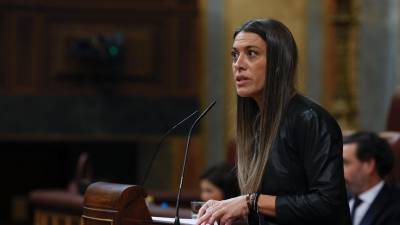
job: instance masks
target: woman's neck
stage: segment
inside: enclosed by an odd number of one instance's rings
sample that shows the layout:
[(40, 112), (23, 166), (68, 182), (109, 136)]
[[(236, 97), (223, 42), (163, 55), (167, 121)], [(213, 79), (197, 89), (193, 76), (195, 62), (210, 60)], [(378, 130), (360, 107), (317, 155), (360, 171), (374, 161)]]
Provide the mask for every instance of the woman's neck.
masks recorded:
[(254, 99), (260, 111), (262, 111), (262, 110), (264, 107), (263, 100), (262, 102), (262, 97), (260, 96), (252, 98)]

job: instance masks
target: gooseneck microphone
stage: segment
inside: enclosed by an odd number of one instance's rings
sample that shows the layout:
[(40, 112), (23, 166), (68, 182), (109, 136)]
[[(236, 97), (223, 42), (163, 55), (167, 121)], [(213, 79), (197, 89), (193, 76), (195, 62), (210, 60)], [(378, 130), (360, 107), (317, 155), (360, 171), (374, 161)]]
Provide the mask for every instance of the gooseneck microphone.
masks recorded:
[(183, 123), (194, 115), (198, 113), (197, 109), (196, 111), (195, 111), (191, 114), (184, 118), (184, 119), (177, 123), (166, 132), (161, 138), (157, 145), (156, 149), (153, 154), (149, 164), (142, 180), (141, 185), (143, 187), (149, 175), (149, 173), (151, 169), (157, 155), (164, 140), (172, 131)]
[(185, 153), (183, 162), (181, 175), (180, 178), (180, 183), (179, 187), (178, 192), (176, 203), (176, 214), (175, 218), (174, 225), (180, 225), (179, 214), (180, 197), (182, 188), (185, 171), (186, 164), (187, 160), (189, 146), (190, 142), (191, 134), (193, 129), (199, 122), (208, 112), (215, 104), (217, 102), (214, 100), (201, 114), (194, 122), (190, 128), (189, 132), (188, 132), (186, 145), (185, 149)]

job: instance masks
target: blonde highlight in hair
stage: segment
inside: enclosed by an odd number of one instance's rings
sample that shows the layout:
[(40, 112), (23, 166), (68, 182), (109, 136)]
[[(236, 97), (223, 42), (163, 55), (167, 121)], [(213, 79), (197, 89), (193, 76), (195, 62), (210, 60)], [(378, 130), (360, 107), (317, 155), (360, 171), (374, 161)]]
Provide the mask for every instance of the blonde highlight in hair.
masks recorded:
[(246, 97), (237, 96), (237, 156), (238, 178), (239, 185), (242, 193), (245, 194), (261, 190), (262, 180), (274, 141), (277, 137), (280, 125), (285, 113), (290, 100), (296, 92), (295, 87), (295, 73), (297, 62), (297, 47), (290, 31), (280, 22), (273, 20), (252, 20), (247, 22), (235, 32), (234, 37), (240, 32), (252, 32), (257, 34), (266, 42), (267, 48), (266, 76), (262, 100), (262, 106), (260, 110), (254, 99)]
[[(237, 113), (243, 118), (238, 118), (237, 131), (237, 152), (238, 180), (241, 191), (243, 194), (255, 192), (259, 191), (262, 179), (272, 146), (277, 135), (281, 119), (280, 113), (275, 116), (273, 121), (269, 120), (267, 123), (265, 114), (268, 112), (261, 112), (259, 121), (256, 119), (257, 115), (253, 110), (249, 110), (243, 107), (243, 113)], [(253, 115), (253, 119), (245, 118), (251, 115)], [(278, 112), (283, 112), (283, 108), (281, 108)], [(241, 106), (245, 104), (237, 104)], [(249, 123), (245, 121), (252, 121)], [(260, 138), (256, 138), (258, 135)]]

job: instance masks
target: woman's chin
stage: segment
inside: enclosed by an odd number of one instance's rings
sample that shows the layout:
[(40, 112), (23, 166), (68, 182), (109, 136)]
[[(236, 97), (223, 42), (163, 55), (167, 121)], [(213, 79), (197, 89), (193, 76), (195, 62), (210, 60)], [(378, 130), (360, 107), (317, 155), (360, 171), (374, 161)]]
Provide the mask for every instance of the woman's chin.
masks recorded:
[(238, 88), (236, 90), (238, 96), (243, 97), (249, 97), (248, 94), (248, 92), (242, 89)]
[(252, 97), (252, 95), (246, 92), (237, 91), (237, 95), (240, 97), (244, 97), (242, 98), (248, 97)]

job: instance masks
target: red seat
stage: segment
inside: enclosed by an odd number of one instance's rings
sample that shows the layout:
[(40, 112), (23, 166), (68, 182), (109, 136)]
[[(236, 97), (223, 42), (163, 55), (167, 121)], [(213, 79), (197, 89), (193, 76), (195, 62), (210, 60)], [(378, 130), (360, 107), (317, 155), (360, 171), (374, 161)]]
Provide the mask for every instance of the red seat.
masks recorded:
[(387, 130), (392, 131), (400, 131), (400, 91), (398, 91), (393, 97), (391, 103), (388, 115), (387, 122)]
[(382, 132), (381, 131), (380, 136), (386, 139), (389, 143), (393, 151), (394, 155), (394, 166), (390, 174), (387, 176), (386, 181), (390, 184), (398, 186), (400, 186), (400, 136), (400, 132), (386, 131), (388, 132)]

